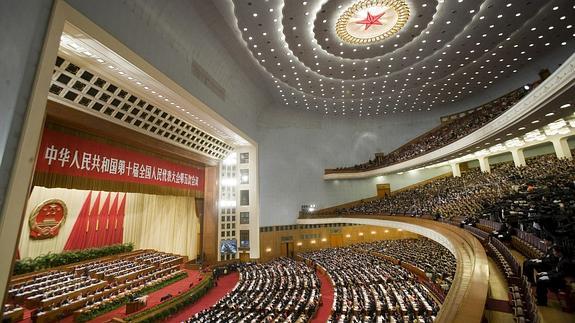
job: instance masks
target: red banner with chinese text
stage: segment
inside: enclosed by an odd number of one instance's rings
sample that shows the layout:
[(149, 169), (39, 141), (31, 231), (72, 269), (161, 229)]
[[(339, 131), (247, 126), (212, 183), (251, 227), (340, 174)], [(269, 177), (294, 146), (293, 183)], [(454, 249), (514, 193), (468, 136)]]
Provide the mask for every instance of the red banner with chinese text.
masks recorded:
[(202, 169), (188, 166), (184, 166), (141, 153), (120, 148), (103, 143), (62, 133), (45, 128), (35, 171), (54, 173), (71, 176), (85, 177), (104, 180), (136, 183), (160, 186), (167, 186), (180, 189), (204, 191), (204, 173)]

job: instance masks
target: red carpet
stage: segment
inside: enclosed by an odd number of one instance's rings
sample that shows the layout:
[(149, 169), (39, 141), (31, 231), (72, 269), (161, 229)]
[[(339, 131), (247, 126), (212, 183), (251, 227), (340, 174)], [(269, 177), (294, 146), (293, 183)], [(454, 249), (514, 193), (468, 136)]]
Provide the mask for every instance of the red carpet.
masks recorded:
[(203, 310), (208, 308), (216, 303), (235, 287), (239, 279), (239, 273), (233, 272), (225, 276), (220, 277), (217, 283), (219, 285), (214, 287), (196, 303), (190, 305), (174, 316), (165, 321), (167, 322), (180, 322), (184, 321), (193, 315)]
[(311, 323), (327, 322), (330, 315), (333, 303), (334, 293), (334, 289), (327, 275), (328, 274), (323, 274), (319, 271), (317, 271), (317, 275), (321, 282), (321, 295), (322, 304), (318, 309), (316, 317), (312, 319)]

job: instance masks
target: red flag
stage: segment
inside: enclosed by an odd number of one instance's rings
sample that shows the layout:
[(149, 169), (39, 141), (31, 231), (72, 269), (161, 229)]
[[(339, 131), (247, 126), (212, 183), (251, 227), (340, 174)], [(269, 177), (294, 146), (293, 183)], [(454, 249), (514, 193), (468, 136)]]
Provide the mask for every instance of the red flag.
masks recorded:
[(89, 220), (86, 226), (87, 238), (85, 242), (82, 246), (83, 249), (90, 248), (95, 246), (98, 222), (99, 205), (101, 192), (99, 192), (93, 205), (89, 216)]
[(99, 214), (96, 229), (96, 238), (94, 247), (101, 247), (104, 245), (106, 236), (106, 227), (108, 223), (110, 207), (110, 201), (111, 193), (108, 194)]
[(86, 227), (89, 220), (88, 218), (90, 209), (91, 200), (91, 196), (92, 192), (90, 191), (84, 202), (82, 207), (79, 213), (75, 223), (65, 245), (64, 250), (72, 250), (81, 249), (84, 244), (86, 240), (87, 234)]
[(116, 221), (118, 210), (118, 196), (121, 194), (117, 192), (109, 212), (106, 224), (105, 237), (103, 245), (105, 246), (114, 244), (114, 237), (115, 231)]
[(121, 203), (116, 216), (116, 226), (114, 237), (114, 242), (115, 244), (119, 244), (123, 243), (123, 229), (125, 213), (126, 194), (125, 193)]

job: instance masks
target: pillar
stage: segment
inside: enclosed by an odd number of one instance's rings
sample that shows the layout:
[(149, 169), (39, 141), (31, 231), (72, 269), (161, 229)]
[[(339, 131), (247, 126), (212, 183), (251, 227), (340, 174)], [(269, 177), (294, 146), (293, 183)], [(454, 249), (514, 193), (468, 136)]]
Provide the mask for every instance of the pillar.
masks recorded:
[(452, 163), (450, 164), (452, 171), (452, 173), (453, 177), (461, 177), (461, 173), (460, 164), (458, 163)]
[(490, 167), (488, 157), (479, 157), (478, 159), (480, 166), (480, 168), (481, 172), (488, 173), (490, 173)]
[(518, 167), (525, 166), (526, 164), (525, 157), (523, 151), (523, 149), (512, 149), (511, 151), (514, 163), (516, 167)]
[[(24, 212), (30, 190), (36, 155), (42, 131), (46, 102), (51, 76), (58, 49), (60, 34), (51, 38), (47, 34), (53, 1), (49, 0), (37, 1), (25, 1), (9, 0), (0, 2), (0, 42), (2, 46), (0, 53), (0, 73), (3, 77), (0, 87), (0, 95), (2, 99), (0, 125), (0, 260), (0, 309), (3, 304), (21, 229), (24, 225), (25, 216)], [(51, 42), (46, 41), (50, 46), (45, 45), (45, 35)]]
[(572, 155), (568, 145), (567, 139), (566, 137), (560, 138), (554, 137), (556, 138), (551, 138), (551, 141), (553, 145), (557, 158), (561, 159), (565, 158), (570, 159), (572, 159)]
[(203, 216), (201, 220), (201, 236), (200, 240), (201, 246), (201, 257), (204, 262), (210, 264), (216, 263), (218, 260), (218, 235), (219, 237), (218, 224), (219, 213), (218, 204), (219, 188), (216, 184), (219, 179), (219, 167), (215, 166), (205, 168), (205, 185), (203, 209)]

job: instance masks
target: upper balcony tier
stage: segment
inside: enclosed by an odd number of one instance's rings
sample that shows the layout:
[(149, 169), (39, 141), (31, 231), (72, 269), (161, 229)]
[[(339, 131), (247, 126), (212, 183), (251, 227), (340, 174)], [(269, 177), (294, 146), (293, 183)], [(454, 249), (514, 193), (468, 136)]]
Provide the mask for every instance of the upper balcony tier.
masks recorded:
[(533, 130), (564, 117), (572, 116), (573, 110), (564, 108), (573, 104), (575, 75), (575, 53), (565, 63), (543, 82), (537, 82), (529, 86), (523, 87), (485, 104), (462, 117), (446, 122), (386, 155), (377, 154), (375, 159), (362, 164), (344, 168), (326, 169), (324, 179), (345, 179), (370, 177), (428, 166), (451, 161), (455, 159), (510, 140), (521, 137)]

